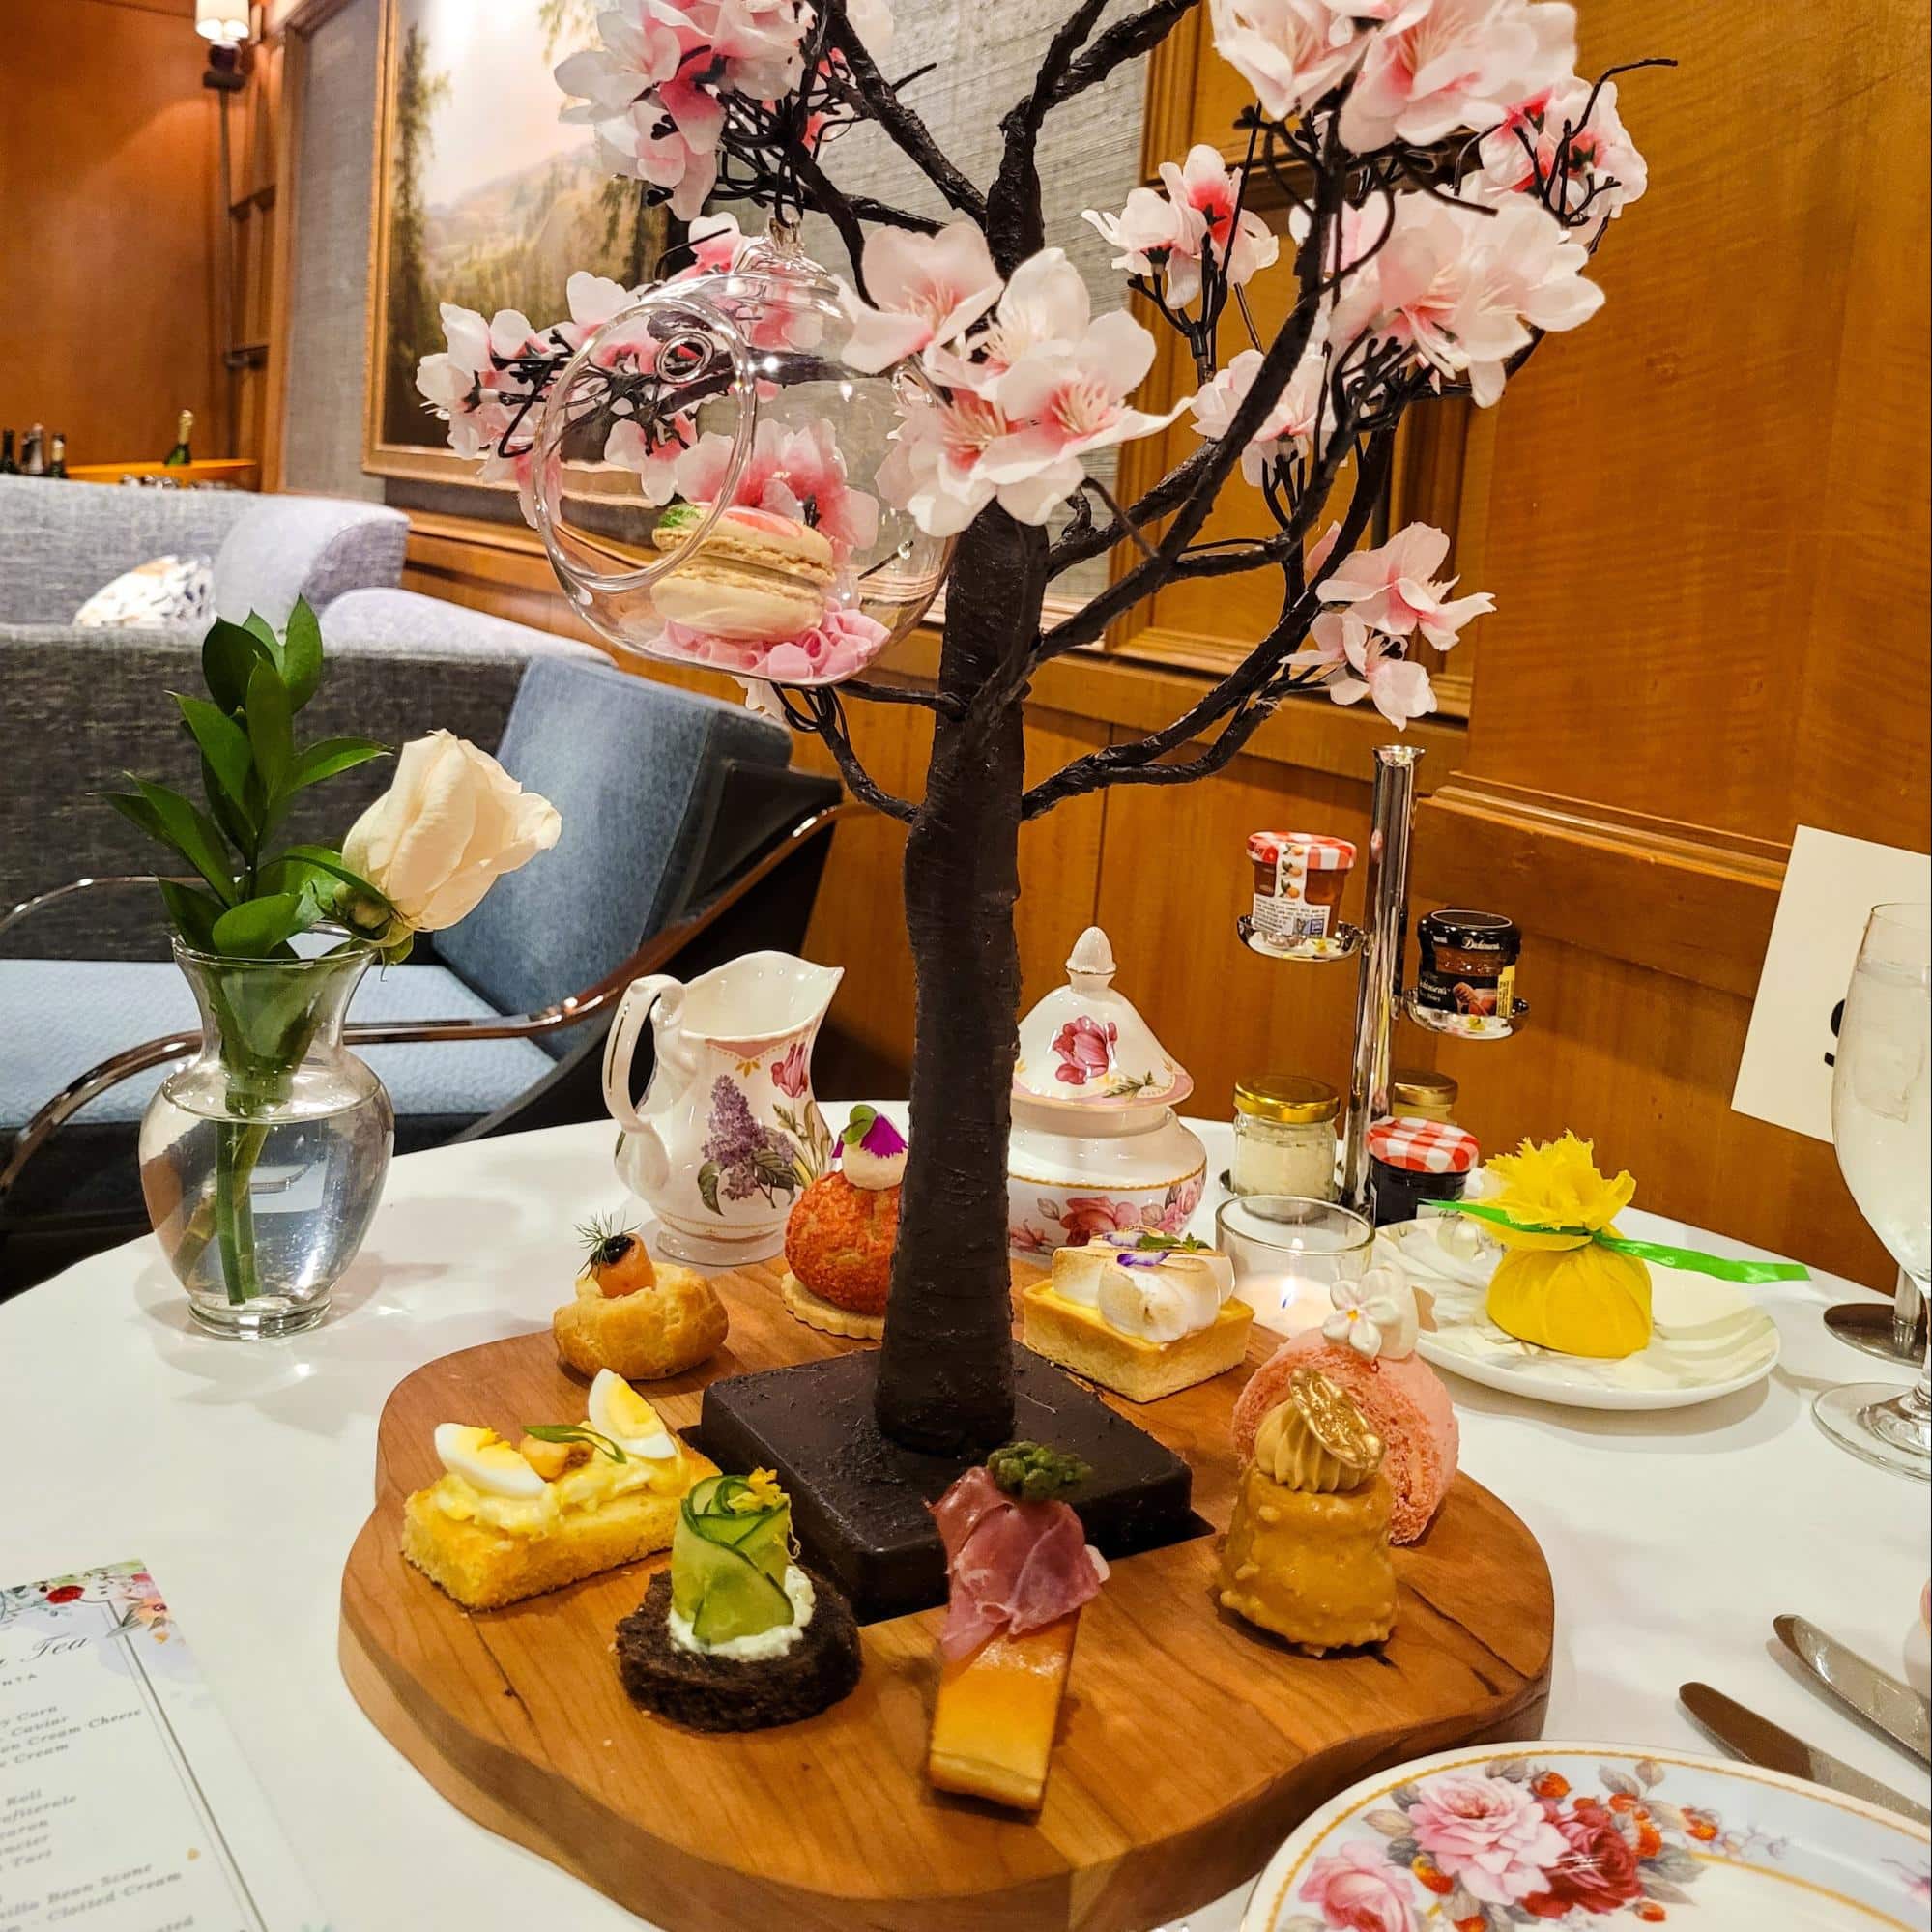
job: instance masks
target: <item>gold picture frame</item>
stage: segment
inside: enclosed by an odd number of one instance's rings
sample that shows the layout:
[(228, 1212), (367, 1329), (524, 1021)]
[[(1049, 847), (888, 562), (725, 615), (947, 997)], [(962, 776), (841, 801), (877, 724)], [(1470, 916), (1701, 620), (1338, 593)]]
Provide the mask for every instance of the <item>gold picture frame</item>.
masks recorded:
[[(486, 11), (474, 0), (382, 0), (364, 345), (363, 470), (365, 474), (503, 491), (513, 485), (479, 483), (475, 463), (447, 449), (442, 422), (422, 408), (413, 383), (416, 360), (444, 347), (437, 308), (447, 300), (486, 312), (519, 306), (538, 328), (563, 316), (566, 274), (581, 266), (635, 286), (650, 276), (672, 235), (665, 209), (644, 207), (639, 186), (608, 178), (597, 166), (589, 130), (547, 131), (563, 101), (549, 73), (554, 61), (594, 34), (594, 8), (581, 0), (498, 0)], [(439, 134), (445, 141), (446, 166), (433, 175)]]

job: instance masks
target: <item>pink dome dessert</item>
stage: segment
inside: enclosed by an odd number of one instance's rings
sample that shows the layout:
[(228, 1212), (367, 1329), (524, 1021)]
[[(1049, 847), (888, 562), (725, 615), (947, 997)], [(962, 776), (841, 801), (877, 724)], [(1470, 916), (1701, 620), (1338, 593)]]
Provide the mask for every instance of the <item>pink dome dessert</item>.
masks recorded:
[(1422, 1536), (1446, 1494), (1456, 1469), (1458, 1429), (1450, 1397), (1439, 1376), (1417, 1355), (1368, 1360), (1345, 1342), (1331, 1341), (1312, 1329), (1284, 1341), (1256, 1370), (1237, 1399), (1231, 1420), (1236, 1455), (1248, 1460), (1262, 1418), (1285, 1396), (1290, 1375), (1300, 1366), (1313, 1367), (1337, 1383), (1358, 1405), (1370, 1427), (1386, 1444), (1385, 1469), (1393, 1493), (1389, 1539), (1396, 1544), (1411, 1543)]

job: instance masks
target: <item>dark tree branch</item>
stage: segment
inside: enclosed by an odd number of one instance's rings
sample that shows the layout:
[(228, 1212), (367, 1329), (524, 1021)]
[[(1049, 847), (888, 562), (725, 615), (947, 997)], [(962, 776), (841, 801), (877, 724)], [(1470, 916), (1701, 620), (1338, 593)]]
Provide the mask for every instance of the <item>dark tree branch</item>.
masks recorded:
[(1011, 276), (1018, 266), (1045, 246), (1042, 187), (1037, 166), (1037, 140), (1055, 89), (1065, 78), (1076, 55), (1103, 13), (1108, 0), (1081, 0), (1053, 35), (1030, 94), (1007, 112), (1001, 122), (1004, 144), (1000, 168), (988, 199), (986, 227), (995, 265), (1003, 276)]
[(1184, 16), (1199, 4), (1199, 0), (1155, 0), (1141, 12), (1115, 23), (1097, 39), (1091, 48), (1070, 66), (1054, 86), (1047, 106), (1056, 106), (1098, 83), (1125, 62), (1151, 51)]
[[(1180, 718), (1140, 739), (1108, 746), (1073, 761), (1028, 791), (1023, 803), (1023, 817), (1036, 818), (1065, 799), (1119, 783), (1179, 783), (1184, 778), (1160, 775), (1172, 770), (1194, 778), (1226, 764), (1261, 720), (1257, 715), (1230, 740), (1228, 734), (1255, 703), (1264, 703), (1266, 712), (1294, 683), (1281, 681), (1292, 672), (1288, 649), (1299, 644), (1320, 608), (1320, 587), (1335, 567), (1353, 551), (1372, 517), (1392, 462), (1395, 429), (1377, 431), (1361, 456), (1356, 488), (1336, 542), (1320, 569), (1304, 590), (1292, 591), (1277, 622), (1235, 670), (1211, 688)], [(1175, 764), (1162, 762), (1231, 712), (1235, 716), (1201, 759)], [(1273, 683), (1282, 684), (1273, 698), (1265, 695)]]
[(908, 825), (918, 817), (918, 809), (913, 803), (882, 789), (865, 770), (851, 742), (838, 694), (825, 687), (779, 687), (775, 689), (793, 731), (820, 737), (827, 746), (849, 790), (856, 799)]
[[(1214, 456), (1215, 444), (1205, 442), (1128, 507), (1128, 514), (1135, 523), (1143, 525), (1179, 507)], [(1049, 575), (1053, 578), (1110, 549), (1129, 533), (1117, 518), (1106, 525), (1089, 527), (1070, 526), (1049, 554)]]
[(844, 681), (837, 687), (842, 697), (855, 697), (868, 702), (907, 705), (927, 708), (941, 716), (956, 718), (966, 715), (966, 706), (954, 695), (921, 687), (885, 685), (853, 678)]
[(947, 158), (918, 115), (901, 100), (894, 84), (886, 80), (848, 18), (844, 0), (823, 0), (829, 22), (829, 38), (847, 64), (850, 91), (870, 117), (933, 184), (950, 206), (983, 227), (987, 217), (985, 198), (960, 169)]

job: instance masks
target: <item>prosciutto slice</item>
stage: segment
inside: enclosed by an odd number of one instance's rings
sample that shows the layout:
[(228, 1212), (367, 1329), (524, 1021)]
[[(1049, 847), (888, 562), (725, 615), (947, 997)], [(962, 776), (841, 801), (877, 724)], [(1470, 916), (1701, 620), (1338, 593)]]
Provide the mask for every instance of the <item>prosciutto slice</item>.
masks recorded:
[(1088, 1549), (1078, 1514), (1064, 1502), (1017, 1504), (1001, 1492), (985, 1467), (975, 1467), (958, 1480), (932, 1510), (948, 1558), (950, 1588), (948, 1614), (939, 1641), (947, 1659), (963, 1659), (1000, 1630), (1021, 1636), (1076, 1610), (1097, 1594), (1104, 1572)]

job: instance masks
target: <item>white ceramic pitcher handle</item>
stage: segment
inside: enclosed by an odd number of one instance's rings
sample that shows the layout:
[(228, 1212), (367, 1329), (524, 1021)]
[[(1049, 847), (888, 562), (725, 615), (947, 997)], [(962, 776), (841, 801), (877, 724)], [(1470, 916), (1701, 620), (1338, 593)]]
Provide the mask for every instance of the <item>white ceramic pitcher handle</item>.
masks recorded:
[(681, 983), (671, 975), (656, 974), (638, 977), (625, 991), (607, 1037), (603, 1063), (602, 1083), (606, 1106), (620, 1127), (633, 1134), (649, 1137), (653, 1131), (638, 1113), (631, 1093), (631, 1073), (636, 1044), (658, 1000), (669, 994), (683, 992)]

